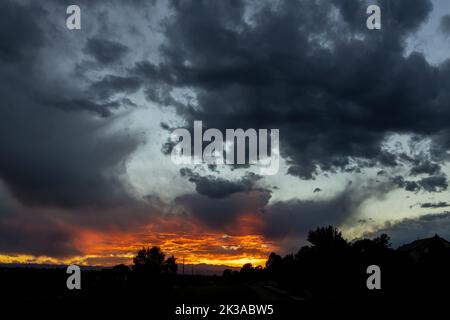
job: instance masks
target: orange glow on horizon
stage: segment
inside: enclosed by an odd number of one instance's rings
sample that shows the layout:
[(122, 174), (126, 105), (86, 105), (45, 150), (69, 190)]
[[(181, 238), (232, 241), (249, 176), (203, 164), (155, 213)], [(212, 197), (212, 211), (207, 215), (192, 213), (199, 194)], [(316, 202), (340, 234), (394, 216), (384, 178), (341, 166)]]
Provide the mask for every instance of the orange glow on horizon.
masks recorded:
[(261, 235), (243, 232), (251, 232), (251, 225), (256, 219), (251, 215), (245, 215), (239, 224), (240, 228), (235, 228), (240, 234), (219, 233), (200, 228), (194, 221), (184, 221), (174, 218), (162, 218), (158, 221), (133, 231), (111, 230), (101, 232), (89, 229), (76, 229), (77, 241), (73, 244), (82, 254), (65, 258), (25, 255), (21, 254), (15, 255), (0, 255), (0, 263), (70, 264), (74, 264), (86, 266), (111, 266), (122, 263), (130, 265), (136, 252), (143, 247), (152, 246), (159, 246), (167, 256), (175, 255), (178, 263), (193, 264), (225, 265), (232, 267), (240, 267), (246, 263), (251, 263), (255, 266), (264, 265), (270, 252), (280, 249), (272, 242), (268, 241)]

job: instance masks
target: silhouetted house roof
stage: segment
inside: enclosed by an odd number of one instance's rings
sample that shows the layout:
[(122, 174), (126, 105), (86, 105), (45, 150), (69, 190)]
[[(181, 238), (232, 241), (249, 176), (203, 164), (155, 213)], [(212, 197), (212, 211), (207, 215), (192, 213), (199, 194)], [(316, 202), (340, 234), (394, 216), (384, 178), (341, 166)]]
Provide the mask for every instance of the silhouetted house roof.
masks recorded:
[(399, 247), (397, 250), (402, 252), (406, 252), (410, 254), (413, 258), (417, 260), (423, 255), (430, 252), (430, 249), (435, 248), (450, 249), (450, 242), (442, 238), (437, 235), (430, 238), (420, 239), (404, 245)]

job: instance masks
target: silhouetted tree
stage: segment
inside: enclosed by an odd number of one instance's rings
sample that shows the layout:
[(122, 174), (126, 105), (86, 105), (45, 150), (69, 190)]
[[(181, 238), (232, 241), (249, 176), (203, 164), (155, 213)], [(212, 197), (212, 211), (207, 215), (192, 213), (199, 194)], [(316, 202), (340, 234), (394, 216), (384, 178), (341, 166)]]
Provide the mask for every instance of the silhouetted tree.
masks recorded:
[(386, 249), (391, 247), (390, 237), (386, 234), (381, 234), (381, 235), (373, 240), (376, 244), (380, 246), (380, 248), (386, 248)]
[(243, 279), (246, 281), (254, 281), (258, 279), (262, 274), (262, 269), (259, 265), (255, 268), (251, 263), (245, 263), (241, 269), (239, 274), (241, 279)]
[(142, 248), (133, 259), (133, 270), (141, 272), (143, 271), (147, 272), (151, 274), (158, 274), (162, 271), (165, 254), (161, 250), (159, 247), (155, 246), (151, 248)]
[(331, 226), (327, 226), (329, 227), (324, 227), (318, 228), (314, 231), (309, 231), (307, 240), (315, 247), (320, 250), (338, 250), (343, 248), (348, 247), (347, 241), (343, 238), (341, 233), (335, 228)]
[(269, 256), (267, 261), (266, 262), (266, 268), (270, 271), (274, 271), (280, 267), (282, 258), (280, 257), (282, 256), (278, 255), (274, 252), (272, 252)]
[(223, 270), (223, 277), (224, 277), (228, 278), (232, 276), (232, 270), (227, 268), (228, 269)]
[(176, 258), (174, 256), (168, 257), (164, 263), (164, 269), (167, 274), (176, 274), (177, 272), (178, 267), (176, 263)]
[(253, 267), (251, 263), (247, 263), (245, 264), (244, 264), (240, 271), (241, 273), (246, 274), (251, 273), (253, 271)]
[(281, 266), (282, 258), (282, 257), (274, 252), (273, 252), (269, 255), (268, 259), (265, 264), (267, 273), (272, 278), (278, 278), (279, 275), (281, 270), (282, 264)]
[(353, 250), (358, 254), (360, 254), (364, 256), (382, 259), (384, 255), (392, 251), (391, 247), (390, 238), (385, 234), (383, 234), (378, 237), (373, 239), (374, 240), (368, 239), (363, 239), (355, 241), (352, 245)]

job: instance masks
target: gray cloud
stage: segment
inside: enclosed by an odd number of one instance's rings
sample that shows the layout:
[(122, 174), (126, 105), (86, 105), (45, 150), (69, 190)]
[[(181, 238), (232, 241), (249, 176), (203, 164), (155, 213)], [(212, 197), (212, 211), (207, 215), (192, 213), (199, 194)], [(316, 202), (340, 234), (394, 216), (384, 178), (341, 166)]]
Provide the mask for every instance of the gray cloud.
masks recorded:
[(416, 192), (422, 190), (429, 192), (441, 192), (447, 190), (448, 186), (448, 181), (445, 175), (441, 174), (441, 175), (426, 177), (416, 181), (410, 180), (406, 180), (401, 176), (396, 176), (390, 180), (394, 183), (394, 184), (401, 188), (403, 188), (407, 191)]
[(112, 96), (119, 93), (127, 94), (131, 94), (137, 91), (140, 87), (140, 81), (135, 78), (124, 77), (112, 75), (107, 75), (100, 80), (91, 84), (90, 90), (92, 93), (102, 99), (110, 98)]
[[(33, 49), (43, 44), (45, 36), (42, 30), (37, 24), (36, 17), (45, 16), (46, 12), (36, 6), (30, 6), (28, 11), (18, 4), (9, 1), (5, 1), (2, 5), (2, 9), (3, 13), (0, 31), (0, 37), (1, 41), (0, 50), (0, 59), (5, 63), (17, 63), (31, 57), (33, 54)], [(14, 29), (14, 33), (10, 31)]]
[(423, 174), (434, 175), (439, 173), (441, 168), (438, 164), (430, 162), (431, 161), (425, 161), (414, 165), (411, 169), (411, 175), (416, 175)]
[(450, 15), (448, 14), (443, 16), (442, 17), (440, 23), (440, 29), (445, 35), (449, 35), (450, 33)]
[(76, 235), (44, 216), (40, 216), (15, 213), (14, 219), (7, 219), (0, 215), (0, 252), (10, 254), (29, 254), (38, 256), (63, 257), (67, 257), (82, 254), (77, 250), (75, 241)]
[(176, 204), (181, 206), (184, 211), (192, 217), (196, 219), (206, 226), (215, 230), (225, 231), (230, 234), (234, 234), (239, 231), (238, 224), (238, 218), (246, 214), (255, 214), (262, 211), (267, 204), (271, 196), (270, 191), (250, 191), (248, 192), (239, 192), (233, 193), (226, 197), (218, 198), (213, 198), (198, 194), (188, 194), (178, 197), (175, 201)]
[(85, 53), (92, 56), (99, 64), (106, 65), (116, 63), (122, 59), (129, 51), (129, 48), (122, 44), (118, 42), (105, 39), (98, 37), (88, 39), (88, 40), (84, 49)]
[(436, 208), (440, 208), (449, 207), (450, 205), (449, 203), (440, 201), (442, 202), (432, 203), (421, 203), (420, 206), (422, 208), (432, 208), (432, 209)]
[(268, 237), (278, 239), (292, 237), (305, 239), (309, 230), (312, 230), (325, 224), (338, 226), (342, 224), (349, 218), (356, 215), (359, 211), (361, 205), (368, 199), (372, 198), (382, 197), (391, 187), (385, 184), (374, 187), (350, 186), (340, 193), (330, 199), (312, 200), (303, 200), (295, 199), (287, 201), (282, 201), (273, 203), (264, 210), (263, 216), (264, 225), (263, 234)]
[(397, 246), (408, 243), (421, 238), (426, 238), (434, 236), (436, 234), (447, 239), (450, 239), (450, 213), (448, 212), (437, 214), (429, 214), (416, 218), (409, 218), (398, 221), (387, 222), (384, 227), (377, 231), (375, 234), (380, 235), (378, 234), (387, 233), (391, 237), (391, 241), (395, 247)]
[(237, 181), (232, 181), (210, 175), (206, 176), (202, 176), (188, 168), (184, 168), (180, 170), (181, 177), (187, 177), (190, 181), (196, 185), (196, 190), (199, 194), (214, 198), (223, 198), (235, 193), (242, 192), (247, 192), (254, 190), (265, 191), (264, 189), (255, 187), (255, 185), (262, 177), (253, 173), (248, 173)]

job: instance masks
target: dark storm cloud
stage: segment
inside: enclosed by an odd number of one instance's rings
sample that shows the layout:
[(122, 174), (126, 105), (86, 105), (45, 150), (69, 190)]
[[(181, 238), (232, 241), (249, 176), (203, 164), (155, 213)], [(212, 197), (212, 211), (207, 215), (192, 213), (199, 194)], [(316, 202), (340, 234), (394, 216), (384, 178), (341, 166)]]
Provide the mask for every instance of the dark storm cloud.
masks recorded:
[(226, 197), (216, 198), (198, 194), (188, 194), (178, 197), (175, 202), (187, 214), (208, 227), (225, 232), (239, 232), (241, 223), (239, 218), (249, 213), (257, 222), (252, 225), (253, 231), (261, 234), (268, 239), (278, 240), (293, 239), (304, 239), (309, 231), (326, 223), (339, 226), (358, 213), (363, 203), (369, 199), (382, 198), (387, 191), (392, 190), (392, 186), (388, 184), (380, 184), (376, 186), (350, 185), (343, 191), (328, 199), (306, 200), (294, 199), (269, 203), (271, 196), (270, 190), (255, 190), (232, 193)]
[[(0, 3), (0, 120), (0, 253), (40, 255), (62, 257), (84, 254), (78, 250), (77, 236), (83, 228), (101, 232), (113, 229), (126, 231), (141, 226), (164, 209), (156, 199), (141, 201), (136, 199), (126, 179), (126, 165), (130, 155), (136, 150), (141, 140), (133, 130), (122, 131), (114, 129), (115, 124), (120, 123), (122, 110), (135, 105), (128, 95), (137, 91), (140, 85), (134, 78), (124, 77), (116, 67), (130, 51), (124, 44), (120, 43), (105, 25), (113, 5), (121, 5), (122, 1), (79, 1), (82, 8), (82, 32), (66, 30), (64, 20), (66, 7), (73, 2), (60, 1), (37, 3), (31, 1), (19, 2), (6, 0)], [(142, 5), (142, 15), (148, 2), (135, 1), (126, 5)], [(101, 72), (105, 74), (91, 76), (93, 72)]]
[(246, 214), (254, 214), (262, 211), (267, 204), (271, 196), (269, 191), (259, 191), (239, 192), (233, 193), (226, 197), (218, 198), (213, 198), (199, 194), (187, 194), (176, 198), (175, 203), (181, 206), (184, 211), (208, 227), (217, 230), (225, 231), (231, 234), (237, 232), (239, 225), (237, 224), (238, 218)]
[(74, 240), (77, 236), (68, 230), (63, 228), (58, 224), (42, 216), (21, 215), (16, 212), (14, 219), (6, 219), (0, 215), (0, 252), (4, 254), (27, 254), (39, 256), (39, 255), (53, 257), (67, 257), (82, 254), (76, 248)]
[[(365, 27), (366, 13), (366, 1), (279, 1), (275, 7), (270, 1), (257, 10), (243, 1), (220, 3), (192, 1), (172, 2), (173, 15), (166, 23), (166, 41), (160, 50), (164, 61), (157, 65), (145, 61), (137, 64), (134, 73), (148, 79), (147, 98), (165, 105), (173, 105), (187, 121), (202, 120), (207, 126), (221, 129), (233, 127), (250, 128), (280, 128), (281, 152), (284, 157), (290, 159), (288, 173), (311, 180), (319, 170), (333, 172), (340, 170), (358, 172), (365, 167), (396, 167), (399, 163), (396, 154), (382, 149), (383, 140), (393, 132), (398, 133), (428, 135), (439, 145), (438, 150), (448, 147), (437, 140), (448, 125), (450, 114), (445, 105), (448, 100), (447, 85), (450, 81), (449, 68), (433, 67), (418, 51), (404, 56), (405, 39), (419, 28), (426, 20), (432, 8), (430, 1), (423, 0), (387, 2), (381, 1), (384, 22), (382, 31), (370, 31)], [(196, 103), (184, 104), (169, 94), (173, 88), (190, 88), (196, 95)], [(435, 166), (414, 168), (413, 174), (424, 173), (433, 174), (438, 170)]]
[(5, 254), (24, 254), (41, 255), (58, 257), (70, 255), (75, 255), (79, 253), (74, 247), (72, 242), (73, 238), (73, 234), (61, 226), (56, 220), (49, 217), (50, 215), (31, 208), (25, 208), (14, 199), (10, 195), (5, 185), (0, 180), (0, 253)]
[(440, 23), (440, 29), (445, 35), (449, 35), (450, 33), (450, 15), (448, 14), (443, 16), (442, 17)]
[(401, 176), (394, 176), (391, 180), (394, 184), (401, 188), (403, 188), (407, 191), (418, 192), (416, 191), (424, 190), (430, 192), (441, 192), (447, 190), (448, 186), (448, 181), (446, 176), (442, 175), (438, 175), (436, 176), (432, 176), (423, 178), (419, 180), (407, 180)]
[(36, 6), (30, 6), (28, 11), (21, 6), (13, 2), (7, 1), (3, 1), (2, 6), (3, 15), (0, 21), (0, 59), (6, 62), (13, 63), (30, 57), (33, 53), (33, 49), (43, 43), (44, 35), (36, 23), (36, 17), (46, 14), (42, 9)]
[(432, 203), (424, 203), (420, 204), (420, 207), (423, 208), (432, 208), (432, 209), (436, 208), (440, 208), (449, 207), (450, 205), (449, 203), (440, 201), (442, 202)]
[[(45, 107), (49, 106), (71, 112), (88, 111), (96, 114), (102, 117), (107, 117), (113, 114), (113, 111), (124, 105), (130, 105), (129, 100), (124, 100), (100, 101), (92, 100), (87, 97), (81, 97), (73, 96), (70, 92), (67, 96), (59, 95), (54, 95), (47, 93), (39, 93), (34, 96), (34, 103), (38, 103)], [(105, 93), (106, 95), (107, 88), (100, 88), (101, 90), (95, 94), (102, 98), (106, 98)], [(84, 93), (80, 93), (80, 95), (84, 95)]]
[(135, 92), (139, 89), (141, 84), (139, 80), (135, 78), (124, 77), (112, 75), (107, 75), (102, 79), (98, 81), (93, 83), (90, 88), (91, 92), (95, 95), (102, 99), (110, 98), (112, 96), (119, 93), (126, 94), (131, 94)]
[(440, 172), (441, 167), (437, 164), (429, 161), (425, 161), (420, 163), (419, 163), (411, 168), (411, 175), (416, 175), (423, 174), (434, 175)]
[(448, 181), (446, 176), (442, 175), (438, 175), (436, 176), (432, 176), (423, 178), (415, 181), (411, 180), (406, 180), (401, 176), (394, 176), (391, 180), (394, 184), (401, 188), (403, 188), (407, 191), (416, 192), (422, 190), (429, 192), (441, 192), (447, 190), (448, 186)]
[(112, 230), (117, 231), (130, 232), (145, 223), (149, 223), (151, 219), (159, 215), (163, 210), (161, 201), (155, 197), (145, 203), (131, 203), (130, 201), (110, 207), (95, 205), (95, 201), (92, 202), (93, 206), (80, 208), (65, 208), (61, 206), (48, 206), (24, 204), (13, 197), (7, 187), (0, 182), (0, 254), (26, 254), (38, 256), (40, 255), (60, 258), (84, 254), (79, 250), (80, 244), (80, 231), (87, 229), (91, 232), (108, 232)]
[[(279, 7), (265, 10), (255, 17), (252, 25), (247, 25), (243, 19), (244, 8), (241, 2), (219, 5), (186, 2), (173, 6), (177, 14), (167, 28), (168, 42), (162, 50), (168, 62), (154, 69), (147, 67), (147, 74), (166, 73), (164, 81), (177, 86), (193, 86), (199, 90), (199, 109), (184, 109), (187, 119), (202, 119), (207, 121), (211, 127), (223, 127), (232, 122), (238, 127), (281, 126), (288, 144), (286, 152), (295, 158), (290, 172), (305, 177), (311, 177), (318, 163), (325, 169), (344, 166), (348, 163), (346, 156), (358, 156), (376, 158), (380, 153), (379, 144), (383, 128), (365, 130), (364, 125), (374, 115), (370, 107), (390, 98), (395, 89), (382, 88), (383, 82), (369, 79), (370, 71), (380, 70), (372, 75), (379, 78), (388, 69), (390, 64), (399, 64), (393, 77), (406, 77), (417, 68), (423, 67), (424, 74), (417, 73), (419, 82), (433, 72), (420, 55), (404, 59), (398, 47), (386, 48), (388, 41), (366, 34), (366, 41), (344, 39), (334, 32), (333, 21), (326, 20), (331, 6), (325, 3), (316, 6), (310, 3), (282, 2)], [(320, 33), (323, 40), (335, 47), (334, 52), (309, 39)], [(219, 19), (212, 19), (219, 7), (228, 13)], [(394, 51), (390, 60), (386, 54), (390, 50)], [(407, 22), (406, 26), (415, 27), (417, 23)], [(351, 15), (346, 11), (342, 14), (349, 20)], [(195, 38), (187, 36), (187, 32), (197, 34)], [(426, 9), (417, 19), (423, 19), (426, 14)], [(340, 3), (347, 11), (351, 6)], [(399, 39), (392, 39), (395, 45), (399, 45)], [(364, 11), (360, 11), (360, 20), (364, 18)], [(405, 14), (411, 20), (416, 16)], [(360, 93), (352, 97), (351, 91)], [(298, 154), (296, 150), (302, 150), (303, 156)]]
[[(388, 22), (390, 26), (400, 33), (405, 32), (409, 32), (417, 30), (423, 22), (427, 19), (430, 12), (433, 8), (432, 1), (416, 0), (402, 0), (398, 1), (382, 0), (380, 3), (384, 12), (387, 16)], [(341, 0), (339, 1), (345, 2), (345, 0)]]
[(255, 187), (256, 182), (262, 178), (254, 173), (248, 173), (237, 181), (233, 181), (209, 175), (207, 176), (202, 176), (188, 168), (184, 168), (180, 170), (181, 177), (187, 177), (189, 181), (195, 184), (196, 190), (199, 194), (207, 196), (211, 198), (223, 198), (235, 193), (242, 192), (248, 192), (252, 190), (257, 190), (264, 191), (264, 189), (258, 188)]
[(106, 65), (115, 63), (122, 59), (129, 51), (129, 48), (122, 44), (118, 42), (105, 39), (98, 37), (88, 39), (88, 40), (84, 49), (84, 53), (91, 55), (99, 64)]
[[(107, 117), (115, 110), (132, 103), (122, 100), (101, 101), (91, 92), (84, 92), (77, 84), (78, 79), (69, 72), (65, 74), (58, 68), (62, 54), (52, 44), (68, 41), (66, 30), (61, 30), (47, 10), (34, 4), (21, 4), (10, 1), (1, 1), (0, 6), (0, 93), (2, 99), (0, 110), (0, 175), (2, 204), (0, 208), (0, 252), (55, 256), (78, 255), (74, 238), (78, 235), (73, 231), (82, 224), (87, 227), (100, 228), (129, 225), (145, 219), (145, 214), (131, 195), (123, 176), (127, 159), (140, 142), (132, 132), (126, 135), (120, 132), (114, 133), (107, 129), (111, 123)], [(111, 94), (110, 86), (117, 86), (127, 93), (132, 89), (113, 78), (106, 78), (105, 82), (97, 84), (100, 96)], [(86, 78), (83, 84), (90, 85)], [(147, 208), (147, 214), (152, 210)]]
[(407, 218), (400, 221), (395, 221), (387, 222), (384, 227), (376, 232), (377, 235), (384, 233), (389, 235), (394, 246), (397, 246), (411, 242), (418, 239), (431, 237), (437, 234), (443, 238), (450, 239), (450, 211), (438, 214), (429, 214), (416, 218)]
[[(64, 192), (64, 187), (45, 180), (58, 177), (55, 173), (48, 177), (44, 174), (52, 167), (51, 155), (62, 150), (56, 145), (52, 145), (56, 148), (50, 148), (52, 135), (57, 133), (59, 126), (53, 126), (45, 135), (46, 127), (50, 122), (31, 98), (30, 85), (27, 79), (34, 63), (37, 51), (46, 41), (43, 31), (37, 21), (46, 14), (41, 8), (25, 7), (11, 1), (1, 1), (0, 7), (0, 93), (2, 100), (0, 111), (0, 143), (2, 147), (0, 158), (0, 199), (0, 252), (12, 254), (26, 253), (58, 256), (78, 253), (70, 244), (72, 236), (52, 221), (42, 216), (30, 214), (33, 209), (29, 208), (20, 213), (19, 206), (6, 189), (11, 189), (15, 197), (24, 201), (44, 197), (48, 202), (53, 195), (46, 193), (51, 184), (55, 191)], [(73, 190), (71, 196), (75, 197), (77, 190)], [(47, 145), (46, 150), (39, 147)], [(40, 177), (41, 181), (33, 180)], [(47, 170), (40, 169), (47, 166)]]
[(387, 185), (378, 185), (380, 186), (367, 188), (355, 187), (350, 186), (346, 189), (330, 199), (312, 200), (304, 200), (294, 199), (286, 201), (275, 202), (269, 205), (262, 215), (264, 223), (263, 233), (266, 237), (278, 239), (289, 237), (306, 238), (308, 231), (324, 225), (324, 223), (337, 226), (342, 225), (348, 218), (357, 214), (360, 207), (365, 201), (371, 198), (381, 197), (386, 191), (391, 188)]
[(424, 178), (419, 181), (419, 185), (425, 190), (429, 192), (441, 192), (447, 190), (448, 186), (448, 182), (446, 176), (441, 175), (439, 176), (433, 176)]
[[(96, 100), (88, 100), (85, 93), (70, 86), (70, 80), (60, 79), (55, 87), (48, 79), (53, 70), (47, 70), (46, 74), (38, 72), (41, 59), (51, 59), (51, 56), (40, 57), (39, 53), (49, 40), (43, 35), (54, 26), (43, 9), (34, 15), (33, 7), (27, 7), (4, 0), (0, 5), (2, 30), (14, 30), (14, 41), (11, 40), (11, 32), (0, 32), (0, 43), (4, 44), (0, 49), (2, 58), (13, 52), (17, 58), (12, 64), (9, 58), (0, 59), (0, 94), (2, 98), (2, 106), (0, 110), (0, 143), (2, 147), (0, 162), (0, 177), (17, 198), (26, 203), (37, 205), (54, 205), (71, 207), (100, 205), (127, 200), (127, 193), (119, 177), (128, 155), (136, 148), (138, 142), (134, 137), (123, 136), (119, 134), (106, 135), (101, 128), (108, 124), (106, 120), (98, 119), (91, 114), (79, 111), (87, 110), (102, 113), (110, 113), (110, 108), (117, 108), (117, 102), (109, 102), (105, 104)], [(29, 41), (30, 31), (34, 41)], [(19, 58), (27, 55), (27, 60)]]
[[(388, 24), (388, 27), (399, 35), (416, 30), (428, 16), (429, 13), (432, 9), (432, 5), (431, 1), (415, 0), (401, 0), (397, 1), (383, 0), (375, 1), (369, 4), (378, 4), (382, 11), (384, 27)], [(333, 0), (332, 3), (338, 8), (341, 15), (349, 27), (355, 31), (365, 31), (367, 15), (365, 15), (366, 9), (368, 5), (367, 1), (351, 0)]]

